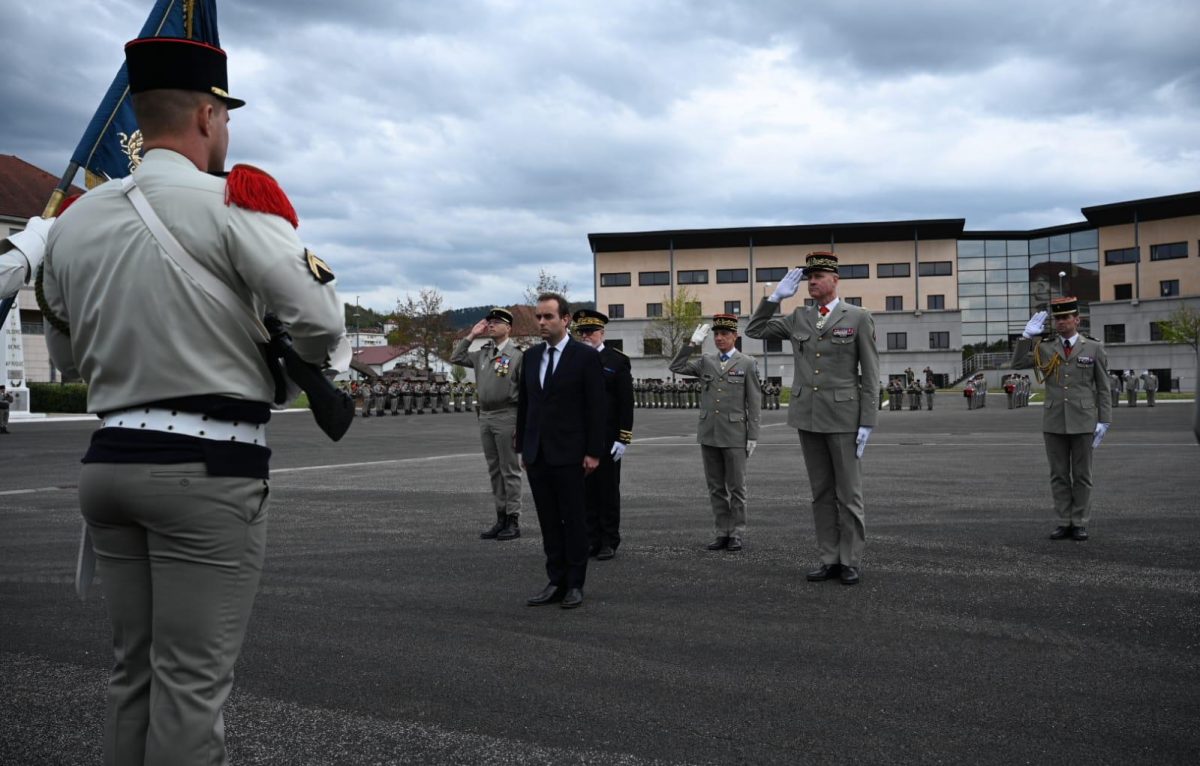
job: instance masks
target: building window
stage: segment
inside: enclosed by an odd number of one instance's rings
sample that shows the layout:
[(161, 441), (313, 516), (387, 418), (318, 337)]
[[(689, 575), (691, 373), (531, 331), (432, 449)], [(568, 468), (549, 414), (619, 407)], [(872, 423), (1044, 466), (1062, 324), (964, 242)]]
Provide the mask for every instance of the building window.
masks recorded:
[(663, 303), (646, 303), (646, 316), (649, 318), (661, 318), (663, 315)]
[(885, 311), (903, 311), (903, 296), (886, 296)]
[(22, 335), (44, 335), (44, 324), (42, 321), (32, 322), (26, 322), (22, 321), (20, 325)]
[(1114, 300), (1132, 300), (1132, 283), (1114, 284)]
[(941, 294), (927, 295), (927, 310), (945, 310), (945, 296)]
[(755, 278), (756, 282), (777, 282), (783, 279), (789, 269), (786, 267), (765, 267), (763, 268), (756, 268), (755, 273)]
[(848, 297), (844, 299), (848, 304), (853, 305), (858, 307), (862, 307), (862, 297)]
[(864, 279), (869, 278), (869, 266), (864, 264), (862, 265), (840, 265), (838, 271), (839, 279), (843, 280), (848, 279)]
[(1126, 339), (1126, 332), (1124, 324), (1106, 324), (1104, 327), (1104, 341), (1106, 344), (1111, 343), (1124, 343)]
[(707, 270), (681, 270), (677, 272), (677, 284), (683, 285), (688, 284), (707, 284), (709, 280)]
[(924, 262), (919, 264), (918, 273), (921, 276), (948, 276), (952, 275), (952, 262), (948, 261), (939, 261), (937, 262)]
[(694, 302), (687, 302), (685, 305), (685, 310), (697, 314), (702, 314), (702, 306), (700, 301), (696, 301)]
[(639, 286), (656, 286), (669, 284), (669, 271), (650, 271), (648, 272), (639, 272)]
[(1127, 248), (1108, 250), (1105, 251), (1105, 265), (1116, 265), (1134, 263), (1140, 261), (1139, 248)]
[(907, 333), (903, 332), (897, 332), (895, 333), (887, 333), (886, 337), (888, 350), (907, 350)]
[(620, 351), (623, 351), (623, 339), (606, 339), (604, 342), (605, 346), (613, 348)]
[(906, 263), (889, 263), (887, 264), (879, 264), (877, 267), (877, 276), (880, 278), (902, 278), (910, 276), (910, 264)]
[(600, 276), (600, 287), (610, 287), (631, 286), (631, 274), (628, 272), (620, 273), (602, 273)]
[(716, 273), (716, 279), (717, 283), (748, 283), (748, 269), (718, 269)]
[(610, 320), (624, 318), (625, 314), (623, 304), (608, 304), (608, 316)]
[(1163, 331), (1163, 322), (1157, 321), (1149, 322), (1150, 338), (1151, 341), (1163, 341), (1165, 338)]
[(661, 338), (643, 338), (643, 354), (646, 356), (662, 356), (662, 345), (663, 343)]
[(774, 338), (764, 339), (764, 350), (768, 353), (778, 353), (782, 352), (782, 339)]
[(949, 331), (933, 331), (929, 333), (929, 349), (950, 349), (950, 335)]
[(741, 315), (741, 301), (724, 301), (724, 312), (728, 314)]
[(1178, 279), (1173, 279), (1171, 280), (1164, 280), (1160, 281), (1160, 296), (1163, 297), (1179, 296), (1180, 287)]
[(1151, 245), (1150, 252), (1150, 260), (1154, 261), (1184, 258), (1188, 257), (1188, 247), (1186, 241), (1166, 244)]

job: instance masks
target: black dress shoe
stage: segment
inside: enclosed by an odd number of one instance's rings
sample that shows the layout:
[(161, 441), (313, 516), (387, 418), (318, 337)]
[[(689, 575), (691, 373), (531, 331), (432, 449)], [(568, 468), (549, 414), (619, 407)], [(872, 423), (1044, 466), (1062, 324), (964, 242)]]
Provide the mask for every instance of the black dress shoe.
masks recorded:
[(730, 538), (724, 536), (720, 536), (706, 546), (707, 550), (713, 551), (722, 550), (728, 546)]
[(545, 587), (540, 593), (527, 599), (527, 605), (532, 606), (542, 606), (557, 603), (563, 600), (566, 589), (562, 587), (551, 584)]
[(597, 560), (604, 561), (613, 559), (615, 556), (615, 550), (609, 546), (603, 546), (597, 551), (596, 556)]
[(561, 608), (566, 609), (573, 609), (581, 606), (583, 602), (583, 594), (581, 588), (569, 588), (561, 600)]
[(1048, 536), (1052, 540), (1062, 540), (1072, 536), (1072, 532), (1073, 528), (1069, 526), (1059, 526)]
[(505, 526), (500, 530), (496, 536), (496, 540), (503, 541), (516, 539), (521, 536), (519, 525), (519, 517), (515, 515), (507, 515), (505, 521)]
[(1089, 535), (1085, 527), (1072, 527), (1071, 532), (1071, 538), (1075, 541), (1086, 541), (1089, 539)]
[(848, 566), (842, 566), (840, 576), (842, 585), (857, 585), (860, 581), (860, 573), (858, 567)]
[(807, 580), (815, 582), (828, 580), (838, 576), (840, 569), (840, 564), (825, 564), (823, 563), (816, 568), (809, 571), (806, 575)]
[(740, 551), (743, 547), (742, 541), (740, 537), (730, 537), (725, 550), (732, 551)]

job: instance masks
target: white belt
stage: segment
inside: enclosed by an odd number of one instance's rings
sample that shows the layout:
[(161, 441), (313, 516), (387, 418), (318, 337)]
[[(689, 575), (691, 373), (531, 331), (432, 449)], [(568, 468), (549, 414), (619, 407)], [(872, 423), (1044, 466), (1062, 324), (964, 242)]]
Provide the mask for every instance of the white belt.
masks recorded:
[(131, 408), (110, 413), (101, 421), (101, 428), (123, 428), (137, 430), (149, 430), (179, 434), (218, 441), (227, 441), (267, 446), (265, 424), (218, 420), (206, 415), (175, 410), (156, 408)]

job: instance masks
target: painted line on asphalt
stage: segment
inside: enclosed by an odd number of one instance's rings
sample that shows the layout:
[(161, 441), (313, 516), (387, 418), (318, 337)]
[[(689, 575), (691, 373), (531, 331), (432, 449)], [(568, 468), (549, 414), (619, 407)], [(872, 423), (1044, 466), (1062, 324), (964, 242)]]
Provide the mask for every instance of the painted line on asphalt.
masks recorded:
[(303, 466), (287, 468), (271, 468), (271, 474), (289, 473), (318, 470), (339, 469), (385, 465), (411, 464), (444, 460), (481, 457), (483, 452), (471, 452), (413, 458), (358, 462), (353, 463), (310, 466)]

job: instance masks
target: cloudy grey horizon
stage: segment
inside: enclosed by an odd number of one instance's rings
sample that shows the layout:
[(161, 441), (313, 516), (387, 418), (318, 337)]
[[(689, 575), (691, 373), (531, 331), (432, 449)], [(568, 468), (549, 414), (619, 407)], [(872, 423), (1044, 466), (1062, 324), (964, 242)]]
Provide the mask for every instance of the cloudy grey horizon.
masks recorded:
[[(222, 46), (230, 53), (230, 92), (249, 103), (233, 114), (229, 160), (262, 166), (279, 180), (299, 211), (301, 238), (335, 269), (342, 298), (383, 312), (424, 287), (439, 289), (449, 307), (517, 303), (542, 269), (568, 282), (575, 300), (593, 298), (589, 233), (965, 217), (968, 230), (1025, 229), (1081, 221), (1080, 207), (1200, 189), (1200, 57), (1194, 48), (1200, 5), (1193, 2), (871, 2), (841, 1), (547, 2), (242, 0), (218, 2)], [(14, 154), (58, 176), (151, 7), (151, 0), (65, 1), (7, 7), (0, 153)]]

